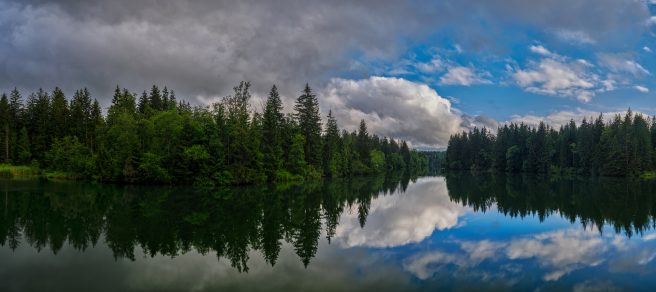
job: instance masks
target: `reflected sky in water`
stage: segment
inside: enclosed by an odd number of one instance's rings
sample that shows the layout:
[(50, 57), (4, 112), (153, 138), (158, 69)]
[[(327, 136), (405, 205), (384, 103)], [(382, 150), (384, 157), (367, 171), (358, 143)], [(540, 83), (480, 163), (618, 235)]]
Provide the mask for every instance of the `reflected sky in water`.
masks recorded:
[[(563, 181), (521, 177), (426, 177), (410, 180), (388, 178), (358, 183), (326, 183), (310, 188), (242, 189), (208, 198), (197, 194), (183, 194), (178, 188), (168, 193), (156, 189), (116, 188), (109, 191), (93, 187), (21, 184), (5, 182), (4, 218), (1, 226), (4, 243), (0, 250), (0, 290), (76, 290), (207, 291), (221, 289), (250, 291), (261, 290), (382, 290), (531, 290), (535, 289), (589, 291), (613, 289), (643, 291), (655, 285), (656, 234), (653, 230), (656, 190), (654, 182), (606, 180)], [(231, 255), (243, 248), (245, 253), (236, 260), (246, 262), (248, 272), (240, 272)], [(18, 228), (22, 235), (16, 244), (11, 244), (11, 228)], [(234, 205), (237, 193), (249, 197), (245, 206)], [(244, 207), (255, 210), (251, 216), (231, 214), (242, 211)], [(134, 247), (133, 256), (126, 256), (126, 247)], [(313, 220), (318, 217), (320, 227), (305, 223)], [(39, 197), (29, 202), (18, 195)], [(122, 229), (126, 224), (145, 226)], [(268, 236), (280, 240), (267, 243)], [(234, 216), (239, 221), (224, 223)], [(168, 213), (170, 208), (186, 209)], [(61, 245), (56, 238), (65, 237)]]

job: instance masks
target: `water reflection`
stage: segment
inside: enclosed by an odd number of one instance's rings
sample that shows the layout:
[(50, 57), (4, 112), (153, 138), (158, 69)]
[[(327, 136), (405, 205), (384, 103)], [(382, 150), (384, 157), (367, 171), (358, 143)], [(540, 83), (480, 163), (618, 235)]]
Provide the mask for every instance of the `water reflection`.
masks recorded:
[(641, 291), (656, 284), (656, 234), (653, 230), (655, 210), (656, 182), (620, 179), (568, 180), (521, 177), (453, 175), (446, 177), (380, 177), (368, 179), (329, 181), (300, 185), (235, 188), (209, 192), (181, 188), (113, 187), (86, 184), (6, 181), (0, 183), (0, 244), (0, 290), (40, 290), (56, 287), (70, 289), (74, 285), (83, 290), (101, 279), (113, 279), (102, 284), (107, 291), (126, 290), (262, 290), (491, 290), (581, 290), (613, 287)]
[(616, 233), (624, 232), (629, 237), (636, 233), (641, 234), (655, 226), (654, 216), (656, 215), (656, 181), (650, 181), (622, 178), (566, 179), (547, 179), (535, 176), (488, 176), (454, 175), (447, 177), (448, 194), (454, 201), (471, 207), (476, 211), (484, 212), (492, 207), (507, 216), (516, 217), (537, 216), (542, 221), (550, 215), (557, 214), (573, 222), (580, 221), (584, 227), (595, 226), (601, 231), (601, 227), (607, 224), (613, 227)]
[(406, 190), (411, 177), (393, 177), (389, 176), (363, 180), (335, 180), (298, 185), (231, 188), (210, 192), (178, 188), (112, 187), (73, 183), (52, 183), (28, 181), (4, 181), (0, 188), (4, 193), (0, 226), (0, 244), (16, 249), (20, 244), (27, 244), (39, 250), (50, 248), (55, 255), (67, 241), (76, 249), (83, 250), (97, 244), (101, 236), (112, 251), (115, 258), (135, 259), (135, 248), (140, 247), (152, 257), (159, 254), (174, 257), (194, 249), (202, 254), (215, 253), (218, 258), (226, 258), (237, 271), (248, 271), (249, 250), (259, 250), (270, 265), (276, 263), (283, 241), (291, 243), (304, 265), (308, 265), (316, 252), (324, 221), (326, 238), (330, 241), (335, 235), (340, 216), (345, 209), (355, 210), (359, 228), (365, 225), (372, 199)]

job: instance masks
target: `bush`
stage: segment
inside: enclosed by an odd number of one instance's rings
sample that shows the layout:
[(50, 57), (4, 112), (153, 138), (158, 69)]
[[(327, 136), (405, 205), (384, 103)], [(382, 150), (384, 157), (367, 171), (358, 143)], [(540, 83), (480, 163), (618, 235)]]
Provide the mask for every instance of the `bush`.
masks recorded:
[(49, 169), (56, 171), (71, 173), (74, 176), (79, 176), (92, 175), (94, 172), (94, 163), (92, 155), (88, 148), (78, 141), (77, 137), (67, 136), (62, 139), (55, 139), (51, 149), (46, 154), (46, 161)]
[(37, 176), (41, 173), (38, 168), (27, 166), (14, 166), (6, 164), (0, 164), (0, 178), (8, 178), (27, 177)]
[(147, 153), (142, 154), (141, 162), (139, 166), (139, 172), (142, 179), (147, 182), (161, 183), (165, 183), (169, 182), (171, 178), (166, 170), (161, 165), (161, 159), (158, 155), (151, 153)]
[(285, 170), (277, 170), (275, 174), (274, 182), (286, 182), (299, 181), (304, 179), (303, 176), (293, 174)]

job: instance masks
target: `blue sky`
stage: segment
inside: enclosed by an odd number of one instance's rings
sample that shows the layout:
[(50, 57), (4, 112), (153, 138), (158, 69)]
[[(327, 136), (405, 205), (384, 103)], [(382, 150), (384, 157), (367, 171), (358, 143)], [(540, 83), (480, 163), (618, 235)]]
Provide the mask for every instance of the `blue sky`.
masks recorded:
[(444, 147), (451, 134), (477, 126), (496, 128), (499, 123), (511, 121), (534, 123), (543, 120), (553, 125), (603, 112), (614, 113), (630, 108), (651, 115), (656, 113), (654, 102), (656, 65), (656, 5), (654, 0), (563, 0), (541, 1), (505, 0), (449, 0), (417, 1), (370, 0), (358, 1), (329, 0), (233, 1), (119, 0), (115, 1), (49, 0), (0, 0), (0, 65), (0, 91), (6, 92), (16, 87), (26, 95), (40, 88), (51, 90), (58, 85), (68, 94), (87, 86), (106, 108), (116, 84), (138, 93), (156, 83), (174, 89), (178, 96), (197, 104), (209, 104), (231, 93), (232, 86), (245, 79), (253, 83), (253, 110), (259, 110), (268, 90), (276, 83), (289, 112), (305, 83), (309, 83), (318, 95), (324, 114), (333, 109), (342, 128), (353, 131), (364, 118), (373, 133), (407, 140), (415, 147)]

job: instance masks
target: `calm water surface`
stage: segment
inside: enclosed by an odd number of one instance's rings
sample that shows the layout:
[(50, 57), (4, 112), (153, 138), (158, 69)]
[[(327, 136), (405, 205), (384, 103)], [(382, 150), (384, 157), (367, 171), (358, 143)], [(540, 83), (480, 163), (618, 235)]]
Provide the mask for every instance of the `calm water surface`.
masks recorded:
[(182, 188), (127, 187), (31, 181), (0, 181), (0, 290), (17, 291), (42, 290), (55, 291), (120, 291), (309, 290), (332, 291), (377, 290), (381, 291), (420, 290), (649, 290), (656, 285), (656, 234), (654, 230), (656, 209), (656, 182), (614, 179), (562, 180), (515, 176), (477, 177), (451, 176), (418, 178), (396, 177), (321, 182), (299, 186), (268, 186), (205, 191)]

